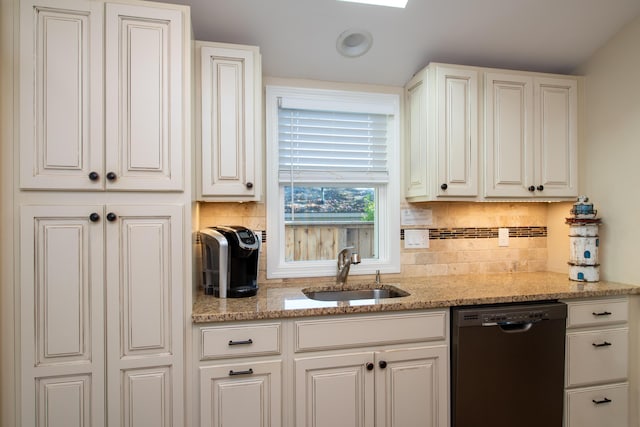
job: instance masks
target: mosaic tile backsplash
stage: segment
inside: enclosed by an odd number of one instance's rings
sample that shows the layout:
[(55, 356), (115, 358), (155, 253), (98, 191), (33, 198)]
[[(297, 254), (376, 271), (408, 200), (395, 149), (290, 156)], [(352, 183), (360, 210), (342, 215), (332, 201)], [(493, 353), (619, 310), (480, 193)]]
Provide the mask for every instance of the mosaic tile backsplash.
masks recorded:
[[(401, 242), (401, 277), (416, 277), (425, 275), (491, 273), (520, 271), (525, 272), (545, 271), (547, 267), (547, 203), (501, 203), (431, 202), (410, 205), (414, 208), (430, 209), (432, 213), (432, 224), (425, 226), (403, 226), (399, 237), (402, 241), (404, 229), (429, 229), (430, 247), (426, 249), (404, 249)], [(221, 224), (239, 224), (255, 230), (266, 230), (266, 211), (264, 203), (201, 203), (199, 208), (200, 227)], [(509, 228), (509, 247), (498, 247), (498, 231), (500, 227)], [(259, 282), (266, 283), (266, 250), (262, 250)], [(401, 208), (410, 207), (402, 204)]]

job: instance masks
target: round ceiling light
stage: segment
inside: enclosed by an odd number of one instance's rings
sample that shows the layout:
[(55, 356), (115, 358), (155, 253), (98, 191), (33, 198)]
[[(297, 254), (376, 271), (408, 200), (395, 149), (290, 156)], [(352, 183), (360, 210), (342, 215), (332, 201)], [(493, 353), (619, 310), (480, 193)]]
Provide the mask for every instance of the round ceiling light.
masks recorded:
[(373, 40), (372, 36), (369, 32), (362, 30), (355, 30), (351, 29), (345, 31), (339, 35), (336, 43), (336, 47), (339, 53), (347, 57), (358, 57), (366, 53), (371, 48)]

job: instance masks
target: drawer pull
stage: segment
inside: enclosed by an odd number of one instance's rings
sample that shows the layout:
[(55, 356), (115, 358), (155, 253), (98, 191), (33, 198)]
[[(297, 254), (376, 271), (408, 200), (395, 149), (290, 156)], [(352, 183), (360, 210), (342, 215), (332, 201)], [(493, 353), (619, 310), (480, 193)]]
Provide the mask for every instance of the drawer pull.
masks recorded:
[(612, 400), (605, 397), (601, 400), (597, 400), (593, 399), (592, 402), (597, 405), (607, 403), (611, 403), (612, 401)]
[(243, 371), (236, 371), (230, 370), (229, 372), (229, 376), (248, 375), (254, 374), (253, 373), (253, 369), (250, 368), (250, 369)]
[(606, 311), (602, 311), (604, 312), (592, 312), (593, 316), (608, 316), (612, 314), (613, 313)]
[(242, 345), (248, 345), (253, 343), (252, 339), (249, 339), (247, 340), (236, 341), (230, 340), (228, 343), (229, 346)]
[(605, 341), (602, 343), (593, 343), (591, 344), (595, 347), (604, 347), (613, 345), (609, 342)]

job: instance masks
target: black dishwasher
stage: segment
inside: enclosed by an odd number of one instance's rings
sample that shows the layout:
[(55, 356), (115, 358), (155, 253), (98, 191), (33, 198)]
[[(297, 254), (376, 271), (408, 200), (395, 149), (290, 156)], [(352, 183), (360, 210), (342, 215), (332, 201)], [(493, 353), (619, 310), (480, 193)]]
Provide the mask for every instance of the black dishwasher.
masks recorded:
[(562, 427), (563, 414), (564, 358), (565, 351), (566, 305), (556, 301), (458, 307), (451, 308), (451, 395), (452, 427)]

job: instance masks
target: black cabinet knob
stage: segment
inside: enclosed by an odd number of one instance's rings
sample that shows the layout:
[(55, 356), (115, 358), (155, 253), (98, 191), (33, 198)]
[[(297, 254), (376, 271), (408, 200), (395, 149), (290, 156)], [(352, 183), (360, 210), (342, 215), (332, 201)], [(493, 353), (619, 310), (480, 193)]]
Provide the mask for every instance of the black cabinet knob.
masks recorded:
[(247, 182), (246, 184), (246, 188), (249, 189), (253, 188), (253, 183), (251, 182)]
[(97, 181), (99, 178), (99, 174), (97, 172), (93, 171), (91, 172), (90, 172), (88, 176), (91, 181)]
[(117, 215), (115, 214), (116, 213), (110, 212), (106, 215), (106, 219), (111, 222), (115, 221), (117, 219)]
[(535, 191), (535, 187), (533, 185), (528, 187), (528, 191), (533, 192)]
[(96, 222), (100, 220), (100, 216), (99, 214), (94, 212), (89, 215), (89, 220), (92, 222)]
[(387, 366), (387, 362), (383, 360), (379, 362), (379, 366), (381, 369), (385, 369)]
[(117, 179), (117, 175), (113, 172), (109, 172), (106, 174), (106, 178), (110, 181), (113, 181)]
[(538, 185), (536, 189), (539, 191), (543, 191), (544, 190), (544, 186), (542, 185)]
[(370, 371), (374, 369), (374, 364), (370, 362), (366, 364), (366, 369)]
[(444, 184), (441, 184), (440, 188), (443, 190), (447, 190), (448, 186), (446, 183), (442, 183)]

